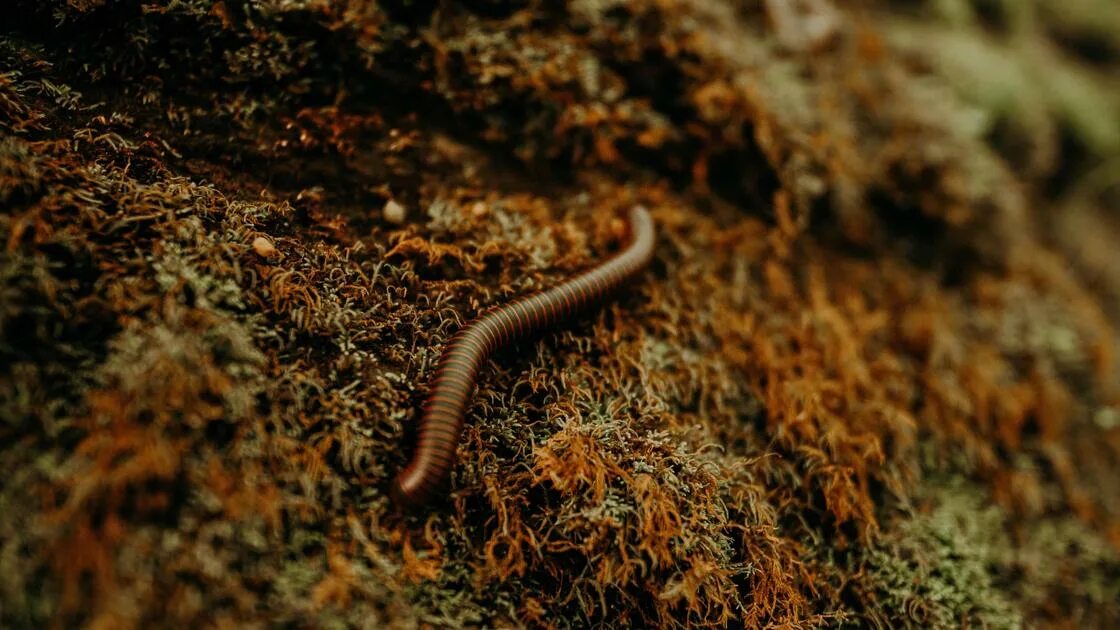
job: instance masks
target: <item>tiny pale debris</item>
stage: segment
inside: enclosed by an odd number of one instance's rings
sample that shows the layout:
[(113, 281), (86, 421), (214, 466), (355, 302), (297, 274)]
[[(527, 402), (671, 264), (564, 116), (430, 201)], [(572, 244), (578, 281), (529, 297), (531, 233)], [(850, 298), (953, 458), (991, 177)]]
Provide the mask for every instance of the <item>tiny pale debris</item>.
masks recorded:
[(383, 216), (386, 221), (395, 224), (400, 224), (404, 222), (406, 214), (405, 208), (394, 200), (390, 199), (386, 203), (383, 209)]
[(766, 7), (778, 41), (787, 50), (803, 53), (823, 50), (835, 40), (841, 28), (841, 14), (829, 0), (767, 0)]
[(267, 237), (259, 236), (252, 241), (251, 245), (255, 253), (262, 257), (267, 259), (275, 257), (278, 253), (278, 251), (271, 241)]
[(473, 217), (478, 218), (485, 217), (489, 210), (487, 204), (481, 201), (476, 201), (471, 207), (470, 212)]
[(1110, 430), (1120, 426), (1120, 407), (1102, 407), (1096, 411), (1093, 418), (1098, 427), (1104, 430)]
[(324, 193), (324, 188), (320, 186), (316, 186), (304, 189), (299, 192), (296, 198), (297, 201), (307, 201), (313, 203), (320, 203), (323, 201)]

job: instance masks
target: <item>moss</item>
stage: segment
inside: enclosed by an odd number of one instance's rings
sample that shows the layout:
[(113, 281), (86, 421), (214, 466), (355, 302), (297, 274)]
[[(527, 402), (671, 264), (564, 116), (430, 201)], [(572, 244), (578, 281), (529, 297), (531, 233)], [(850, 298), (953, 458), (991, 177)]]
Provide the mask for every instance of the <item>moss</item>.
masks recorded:
[(937, 495), (881, 541), (866, 557), (867, 585), (874, 590), (876, 616), (872, 619), (877, 627), (955, 627), (963, 625), (997, 628), (1022, 628), (1025, 614), (1000, 587), (1001, 574), (1008, 569), (1005, 517), (997, 507), (985, 503), (983, 496), (976, 489), (960, 482), (935, 486)]
[[(1117, 334), (1113, 151), (1111, 31), (1076, 17), (1046, 23), (1056, 3), (874, 3), (856, 12), (813, 1), (788, 16), (768, 4), (636, 0), (612, 3), (293, 1), (57, 2), (0, 8), (0, 443), (0, 619), (1, 625), (109, 625), (536, 626), (921, 625), (1116, 624), (1117, 518)], [(447, 339), (482, 309), (558, 282), (611, 252), (618, 211), (637, 202), (650, 207), (659, 228), (656, 262), (612, 304), (540, 339), (498, 353), (483, 371), (447, 495), (425, 514), (404, 516), (391, 509), (386, 484), (405, 461), (434, 363)], [(979, 52), (967, 75), (950, 71), (962, 50)], [(1064, 93), (1036, 99), (1054, 76)]]
[(982, 488), (959, 478), (934, 476), (915, 495), (915, 508), (862, 559), (855, 591), (866, 601), (877, 601), (870, 620), (879, 626), (954, 627), (961, 625), (1014, 628), (1027, 624), (1060, 624), (1059, 615), (1069, 614), (1068, 620), (1084, 626), (1106, 627), (1115, 623), (1115, 613), (1108, 604), (1120, 587), (1115, 575), (1118, 564), (1115, 551), (1101, 535), (1068, 515), (1053, 515), (1027, 524), (1008, 518), (1006, 513), (987, 499)]

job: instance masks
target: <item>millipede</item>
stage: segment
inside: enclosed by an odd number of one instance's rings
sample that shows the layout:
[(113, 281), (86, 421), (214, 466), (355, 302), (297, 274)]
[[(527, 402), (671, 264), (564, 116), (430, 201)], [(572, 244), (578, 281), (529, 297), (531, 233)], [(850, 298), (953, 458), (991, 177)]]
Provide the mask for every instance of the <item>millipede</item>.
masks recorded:
[(483, 363), (499, 348), (559, 324), (601, 302), (647, 266), (653, 255), (655, 239), (654, 224), (649, 212), (643, 206), (633, 206), (628, 213), (628, 244), (609, 259), (557, 286), (487, 310), (459, 331), (442, 351), (422, 413), (415, 452), (409, 462), (392, 483), (391, 494), (396, 504), (403, 508), (418, 507), (428, 501), (449, 475), (469, 404), (471, 394)]

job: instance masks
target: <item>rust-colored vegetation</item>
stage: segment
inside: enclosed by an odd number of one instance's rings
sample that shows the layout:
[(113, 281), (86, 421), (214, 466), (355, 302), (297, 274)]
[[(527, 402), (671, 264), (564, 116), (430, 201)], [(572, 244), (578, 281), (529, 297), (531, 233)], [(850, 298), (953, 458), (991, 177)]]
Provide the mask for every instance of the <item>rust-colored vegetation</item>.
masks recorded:
[[(869, 2), (657, 0), (607, 2), (364, 0), (17, 0), (0, 7), (0, 468), (0, 625), (418, 627), (749, 626), (1114, 627), (1120, 624), (1120, 341), (1120, 85), (1120, 9), (1107, 0)], [(485, 308), (557, 283), (609, 254), (619, 212), (639, 202), (652, 210), (660, 236), (653, 265), (618, 301), (564, 329), (494, 356), (475, 394), (447, 497), (422, 515), (398, 515), (387, 500), (388, 483), (405, 462), (438, 353), (459, 327)]]

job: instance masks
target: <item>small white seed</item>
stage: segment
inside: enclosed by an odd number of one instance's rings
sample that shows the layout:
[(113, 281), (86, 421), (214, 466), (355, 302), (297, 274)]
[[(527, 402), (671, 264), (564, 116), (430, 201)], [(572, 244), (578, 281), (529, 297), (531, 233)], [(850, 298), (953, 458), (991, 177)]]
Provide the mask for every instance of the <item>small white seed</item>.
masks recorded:
[(386, 203), (383, 209), (383, 217), (387, 222), (395, 224), (400, 224), (404, 222), (406, 215), (406, 209), (394, 200), (390, 199)]

